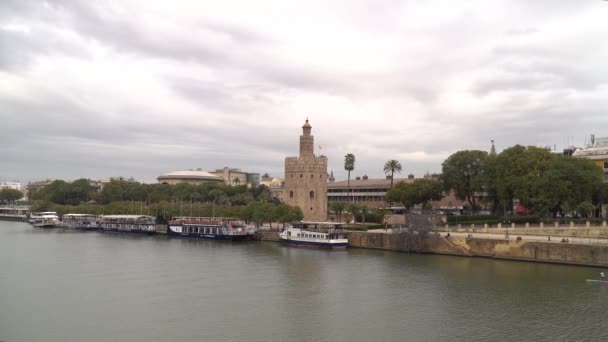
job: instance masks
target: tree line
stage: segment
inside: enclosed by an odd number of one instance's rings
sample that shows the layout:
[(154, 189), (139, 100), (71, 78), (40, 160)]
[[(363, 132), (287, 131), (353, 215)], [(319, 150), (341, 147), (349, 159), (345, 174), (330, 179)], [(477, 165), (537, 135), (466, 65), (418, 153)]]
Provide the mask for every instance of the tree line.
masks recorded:
[(21, 191), (13, 189), (7, 188), (4, 188), (0, 189), (0, 203), (12, 203), (22, 198), (23, 198), (23, 194)]
[(32, 211), (56, 211), (61, 214), (72, 213), (88, 213), (97, 215), (110, 214), (139, 214), (155, 216), (159, 222), (166, 222), (172, 217), (180, 216), (227, 217), (235, 217), (259, 225), (266, 223), (279, 222), (283, 223), (302, 220), (303, 216), (301, 209), (280, 203), (278, 199), (273, 197), (269, 188), (263, 185), (250, 189), (246, 185), (232, 186), (221, 183), (205, 183), (198, 185), (180, 183), (175, 185), (163, 184), (147, 184), (117, 180), (111, 181), (100, 190), (84, 178), (71, 182), (56, 180), (30, 195), (30, 199), (34, 200)]
[(575, 211), (582, 215), (591, 215), (603, 203), (608, 202), (608, 185), (603, 183), (603, 170), (590, 159), (566, 157), (543, 148), (516, 145), (504, 150), (499, 154), (492, 155), (484, 151), (472, 150), (460, 151), (453, 154), (443, 162), (441, 180), (444, 190), (452, 190), (459, 199), (467, 201), (471, 210), (476, 211), (485, 205), (492, 213), (502, 215), (512, 210), (516, 200), (530, 213), (541, 216), (562, 216), (566, 213)]
[(136, 182), (130, 182), (122, 180), (113, 180), (107, 184), (100, 190), (87, 179), (81, 179), (71, 182), (60, 180), (56, 180), (28, 196), (32, 200), (47, 201), (55, 204), (70, 205), (76, 205), (82, 202), (88, 202), (92, 200), (100, 204), (106, 204), (123, 201), (143, 201), (147, 203), (152, 203), (178, 201), (189, 201), (199, 203), (212, 203), (220, 205), (246, 205), (252, 201), (279, 203), (280, 201), (272, 196), (270, 189), (263, 185), (253, 188), (249, 188), (245, 185), (232, 186), (221, 183), (204, 183), (197, 185), (181, 183), (175, 185), (163, 184), (147, 184)]

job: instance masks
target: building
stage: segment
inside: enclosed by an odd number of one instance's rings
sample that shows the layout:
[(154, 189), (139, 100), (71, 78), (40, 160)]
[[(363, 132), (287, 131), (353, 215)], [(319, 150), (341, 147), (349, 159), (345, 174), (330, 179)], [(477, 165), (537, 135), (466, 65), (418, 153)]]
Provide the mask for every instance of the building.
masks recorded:
[(285, 189), (285, 181), (286, 180), (275, 177), (262, 177), (261, 182), (260, 180), (260, 185), (263, 185), (269, 188), (271, 192), (272, 196), (282, 201), (283, 201)]
[(327, 220), (327, 166), (328, 162), (326, 156), (314, 156), (314, 136), (311, 135), (312, 128), (307, 118), (305, 123), (302, 127), (303, 133), (300, 137), (300, 152), (299, 157), (287, 157), (285, 160), (285, 179), (284, 202), (289, 205), (300, 207), (304, 215), (304, 220), (311, 221), (323, 221)]
[(235, 168), (224, 167), (223, 169), (218, 169), (209, 173), (222, 178), (227, 185), (247, 185), (251, 187), (254, 187), (260, 184), (260, 177), (259, 173), (250, 173), (242, 171), (241, 169)]
[(8, 188), (9, 189), (17, 190), (21, 191), (21, 183), (19, 182), (12, 182), (0, 181), (0, 189)]
[(52, 181), (48, 179), (44, 181), (33, 182), (29, 182), (27, 186), (27, 190), (28, 194), (32, 194), (48, 185), (52, 183)]
[(223, 183), (224, 179), (223, 178), (202, 170), (201, 168), (196, 170), (173, 171), (163, 175), (157, 177), (158, 182), (164, 184), (170, 184), (172, 185), (180, 183), (187, 183), (191, 184), (196, 185), (204, 183)]
[(608, 137), (602, 138), (595, 138), (592, 134), (591, 139), (591, 143), (587, 147), (578, 149), (572, 153), (572, 157), (586, 158), (590, 159), (595, 162), (598, 166), (602, 168), (604, 173), (604, 183), (608, 183)]
[[(351, 191), (349, 193), (348, 181), (329, 182), (327, 192), (329, 202), (340, 202), (353, 203), (359, 205), (365, 205), (370, 208), (387, 208), (388, 206), (384, 199), (386, 194), (391, 189), (391, 176), (379, 179), (371, 179), (365, 176), (350, 180), (350, 187)], [(434, 208), (445, 210), (461, 210), (466, 206), (466, 202), (455, 197), (452, 193), (447, 193), (441, 200), (431, 202)], [(393, 186), (401, 182), (412, 183), (421, 178), (415, 178), (413, 174), (409, 174), (407, 178), (402, 178), (394, 179)], [(435, 178), (437, 175), (426, 174), (424, 178)], [(400, 207), (400, 204), (394, 204), (394, 209)]]

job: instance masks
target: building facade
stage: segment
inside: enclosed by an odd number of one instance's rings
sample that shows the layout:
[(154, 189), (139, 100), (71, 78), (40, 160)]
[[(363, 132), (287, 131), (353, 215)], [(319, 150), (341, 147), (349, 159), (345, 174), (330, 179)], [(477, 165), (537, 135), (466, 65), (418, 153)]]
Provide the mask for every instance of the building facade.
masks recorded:
[(223, 183), (224, 179), (223, 178), (207, 172), (197, 169), (198, 170), (175, 171), (157, 177), (158, 182), (162, 184), (170, 184), (172, 185), (182, 183), (187, 183), (195, 185), (211, 182), (214, 183)]
[(323, 221), (327, 220), (327, 160), (326, 156), (314, 156), (314, 136), (311, 135), (312, 128), (307, 119), (302, 128), (304, 133), (300, 136), (300, 152), (299, 157), (287, 157), (285, 160), (285, 180), (284, 203), (301, 208), (304, 215), (304, 220), (309, 221)]
[[(350, 180), (350, 189), (347, 181), (329, 182), (327, 191), (329, 203), (334, 202), (338, 202), (353, 203), (357, 205), (364, 205), (370, 208), (384, 208), (388, 209), (389, 205), (384, 199), (386, 194), (391, 189), (391, 176), (379, 179), (371, 179), (365, 176)], [(431, 202), (433, 208), (438, 209), (451, 211), (456, 210), (461, 210), (467, 205), (466, 202), (457, 198), (451, 192), (444, 195), (441, 200)], [(406, 178), (395, 178), (392, 185), (394, 186), (401, 182), (412, 183), (422, 178), (416, 178), (411, 174)], [(393, 203), (392, 209), (400, 209), (402, 205), (398, 203)], [(425, 178), (435, 178), (431, 175), (426, 175)]]
[(260, 184), (268, 187), (273, 197), (283, 201), (284, 197), (285, 187), (285, 180), (275, 177), (262, 177)]
[(604, 175), (603, 179), (604, 183), (608, 183), (608, 137), (604, 138), (595, 138), (593, 135), (591, 138), (591, 144), (585, 148), (577, 149), (572, 153), (572, 157), (586, 158), (590, 159), (596, 163), (599, 167), (603, 169)]
[(222, 178), (227, 185), (247, 185), (251, 187), (255, 187), (260, 184), (260, 177), (259, 173), (250, 173), (242, 171), (241, 169), (235, 168), (224, 167), (223, 169), (217, 169), (209, 173)]
[(0, 189), (8, 188), (9, 189), (17, 190), (21, 191), (21, 183), (19, 182), (12, 182), (0, 181)]

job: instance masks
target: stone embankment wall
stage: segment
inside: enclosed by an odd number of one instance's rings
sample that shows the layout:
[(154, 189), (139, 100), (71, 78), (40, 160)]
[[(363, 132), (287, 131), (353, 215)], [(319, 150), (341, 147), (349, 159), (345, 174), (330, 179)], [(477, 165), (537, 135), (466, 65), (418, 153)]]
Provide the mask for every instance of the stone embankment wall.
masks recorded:
[(277, 231), (262, 230), (258, 230), (255, 237), (257, 240), (266, 241), (279, 241), (279, 232)]
[(477, 256), (504, 259), (533, 261), (596, 266), (608, 266), (608, 246), (598, 245), (566, 244), (538, 242), (518, 242), (509, 240), (457, 237), (452, 236), (448, 238), (443, 237), (431, 236), (424, 238), (422, 246), (411, 249), (408, 245), (413, 246), (412, 241), (408, 239), (406, 234), (392, 234), (357, 232), (349, 232), (349, 240), (351, 247), (370, 248), (397, 251), (411, 250), (416, 252), (468, 256)]

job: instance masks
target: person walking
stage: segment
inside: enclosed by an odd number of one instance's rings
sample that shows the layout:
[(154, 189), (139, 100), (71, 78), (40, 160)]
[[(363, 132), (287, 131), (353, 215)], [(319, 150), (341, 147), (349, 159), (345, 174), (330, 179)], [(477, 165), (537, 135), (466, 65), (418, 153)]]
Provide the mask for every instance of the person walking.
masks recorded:
[(603, 271), (601, 273), (600, 271), (600, 276), (602, 280), (605, 280), (605, 275)]

